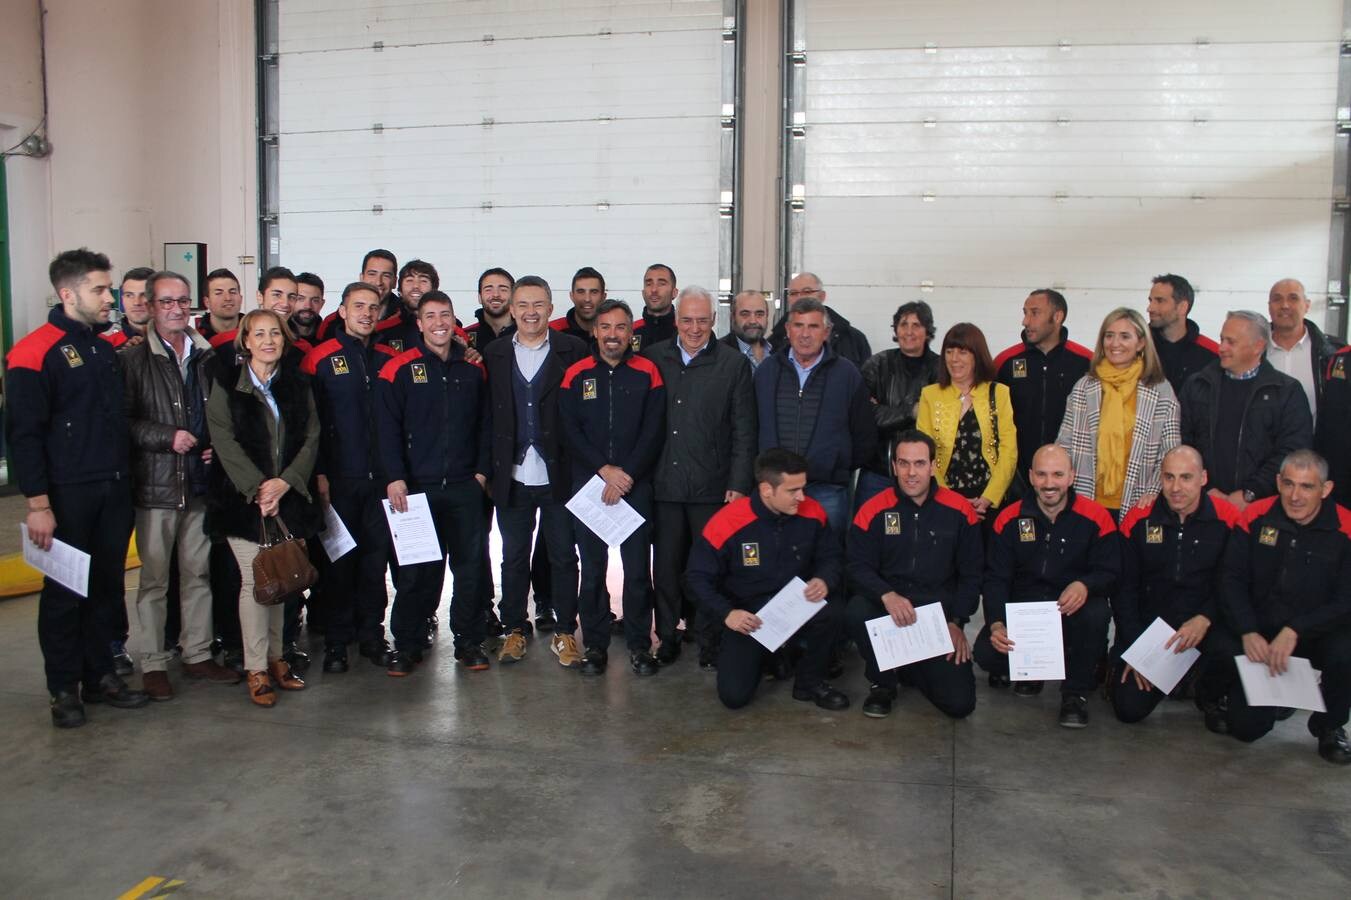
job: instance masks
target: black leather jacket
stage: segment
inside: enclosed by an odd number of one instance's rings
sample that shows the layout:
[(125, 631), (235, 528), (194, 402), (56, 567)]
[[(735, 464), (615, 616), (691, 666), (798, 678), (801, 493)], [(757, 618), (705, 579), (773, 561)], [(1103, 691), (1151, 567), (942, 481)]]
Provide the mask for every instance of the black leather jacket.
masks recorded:
[[(199, 493), (205, 492), (205, 474), (201, 461), (201, 452), (210, 446), (205, 425), (205, 405), (211, 388), (202, 366), (214, 352), (207, 340), (190, 327), (185, 336), (195, 346), (188, 365), (195, 393), (190, 396), (177, 362), (166, 349), (162, 340), (150, 324), (143, 341), (119, 351), (124, 377), (124, 408), (131, 439), (131, 467), (135, 505), (142, 508), (183, 509), (196, 481)], [(192, 431), (198, 442), (188, 455), (173, 452), (174, 435), (179, 430)]]
[(924, 386), (937, 382), (941, 360), (938, 355), (926, 347), (918, 376), (912, 375), (899, 348), (881, 352), (869, 358), (860, 370), (873, 405), (873, 411), (878, 430), (878, 450), (865, 468), (889, 478), (890, 472), (888, 463), (892, 440), (904, 431), (915, 427), (920, 393)]

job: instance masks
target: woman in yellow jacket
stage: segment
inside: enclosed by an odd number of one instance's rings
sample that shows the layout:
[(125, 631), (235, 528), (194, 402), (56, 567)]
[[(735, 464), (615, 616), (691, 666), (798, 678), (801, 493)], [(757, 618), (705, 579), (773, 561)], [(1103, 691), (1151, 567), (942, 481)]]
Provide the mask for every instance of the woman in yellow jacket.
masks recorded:
[(994, 382), (995, 370), (984, 334), (972, 323), (960, 323), (951, 327), (943, 339), (939, 381), (922, 389), (916, 426), (934, 439), (937, 446), (935, 468), (939, 483), (967, 497), (981, 517), (1001, 504), (1015, 474), (1017, 455), (1016, 432), (1008, 387)]

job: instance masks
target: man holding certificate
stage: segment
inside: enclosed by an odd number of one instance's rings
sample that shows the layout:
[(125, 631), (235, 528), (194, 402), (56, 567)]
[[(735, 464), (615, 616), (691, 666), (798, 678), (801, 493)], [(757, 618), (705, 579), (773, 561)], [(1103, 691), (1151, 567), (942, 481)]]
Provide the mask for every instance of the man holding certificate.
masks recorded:
[(730, 709), (742, 708), (752, 700), (770, 651), (753, 636), (764, 624), (758, 614), (795, 578), (806, 582), (799, 598), (820, 607), (794, 635), (805, 639), (807, 649), (797, 668), (792, 697), (829, 710), (847, 709), (848, 697), (825, 681), (830, 653), (842, 625), (841, 604), (826, 602), (827, 595), (842, 586), (842, 564), (839, 540), (830, 534), (824, 507), (805, 495), (808, 462), (801, 456), (777, 447), (762, 452), (755, 461), (756, 492), (722, 507), (708, 522), (690, 554), (686, 581), (697, 602), (723, 625), (717, 664), (718, 698)]
[[(1067, 451), (1057, 445), (1045, 445), (1035, 452), (1029, 472), (1033, 495), (1006, 506), (995, 520), (984, 580), (985, 624), (973, 649), (974, 660), (990, 674), (991, 685), (1008, 684), (1011, 652), (1020, 655), (1020, 670), (1034, 670), (1022, 664), (1023, 656), (1053, 677), (1063, 677), (1059, 724), (1078, 729), (1088, 724), (1087, 695), (1096, 687), (1095, 667), (1105, 650), (1109, 613), (1107, 597), (1120, 575), (1120, 550), (1114, 520), (1102, 506), (1076, 494), (1072, 487), (1075, 474)], [(1064, 654), (1030, 654), (1010, 635), (1008, 606), (1055, 603)], [(1040, 693), (1042, 685), (1035, 675), (1015, 683), (1015, 693), (1024, 696)]]
[[(1134, 507), (1120, 525), (1124, 540), (1122, 579), (1112, 605), (1117, 628), (1113, 655), (1117, 657), (1109, 682), (1113, 707), (1119, 721), (1132, 723), (1144, 720), (1167, 694), (1119, 656), (1132, 646), (1157, 618), (1175, 632), (1160, 643), (1175, 657), (1198, 647), (1204, 655), (1209, 649), (1208, 633), (1217, 616), (1216, 578), (1230, 533), (1242, 514), (1223, 498), (1206, 493), (1207, 475), (1200, 454), (1190, 446), (1180, 445), (1167, 452), (1161, 460), (1161, 496), (1146, 507)], [(1198, 697), (1204, 693), (1203, 682), (1198, 681)]]
[[(848, 627), (864, 659), (871, 689), (863, 705), (863, 714), (878, 719), (889, 715), (900, 682), (917, 688), (935, 707), (953, 719), (970, 715), (976, 702), (970, 647), (961, 627), (978, 607), (984, 553), (979, 518), (971, 504), (957, 492), (938, 486), (933, 474), (934, 442), (928, 435), (913, 429), (898, 434), (890, 461), (894, 484), (864, 503), (854, 518), (847, 537), (847, 573), (854, 595), (847, 609)], [(885, 615), (898, 627), (920, 629), (916, 608), (940, 603), (953, 651), (880, 672), (868, 624)]]
[(1265, 665), (1273, 678), (1286, 674), (1293, 657), (1306, 658), (1321, 675), (1321, 690), (1326, 712), (1311, 714), (1307, 728), (1317, 738), (1319, 756), (1334, 764), (1351, 764), (1351, 745), (1344, 731), (1351, 699), (1351, 513), (1327, 499), (1333, 489), (1324, 459), (1309, 449), (1287, 454), (1276, 478), (1278, 496), (1251, 503), (1228, 544), (1219, 589), (1223, 628), (1215, 629), (1214, 662), (1227, 694), (1217, 708), (1206, 709), (1206, 727), (1251, 743), (1272, 729), (1280, 709), (1275, 706), (1250, 706), (1239, 679), (1234, 656)]

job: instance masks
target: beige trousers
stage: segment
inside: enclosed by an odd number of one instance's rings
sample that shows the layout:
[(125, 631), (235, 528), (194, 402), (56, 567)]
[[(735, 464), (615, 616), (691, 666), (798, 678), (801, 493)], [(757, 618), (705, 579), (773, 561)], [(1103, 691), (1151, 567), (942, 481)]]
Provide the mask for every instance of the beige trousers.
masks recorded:
[(282, 639), (284, 615), (284, 604), (265, 606), (258, 604), (254, 598), (253, 562), (259, 551), (259, 545), (251, 540), (229, 537), (228, 543), (237, 561), (241, 576), (241, 590), (239, 602), (239, 615), (242, 633), (245, 668), (249, 671), (264, 671), (269, 663), (281, 659), (283, 647)]
[(172, 653), (164, 648), (170, 568), (175, 548), (178, 562), (181, 632), (178, 639), (184, 663), (197, 663), (208, 659), (213, 630), (212, 600), (208, 570), (209, 542), (204, 530), (205, 498), (191, 498), (184, 510), (136, 508), (135, 513), (136, 542), (141, 564), (139, 588), (134, 598), (128, 600), (127, 609), (133, 644), (144, 671), (165, 671)]

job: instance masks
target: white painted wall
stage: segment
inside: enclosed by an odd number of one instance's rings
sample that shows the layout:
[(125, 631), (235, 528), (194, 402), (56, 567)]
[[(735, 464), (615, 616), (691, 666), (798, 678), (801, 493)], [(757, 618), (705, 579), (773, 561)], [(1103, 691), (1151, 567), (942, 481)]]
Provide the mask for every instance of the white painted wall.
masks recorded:
[[(241, 0), (46, 0), (48, 135), (54, 149), (47, 160), (11, 159), (7, 164), (15, 335), (20, 336), (44, 320), (51, 293), (45, 270), (54, 253), (82, 244), (109, 254), (116, 275), (136, 265), (163, 265), (162, 244), (167, 241), (206, 241), (210, 265), (232, 267), (246, 284), (257, 277), (253, 267), (240, 267), (238, 257), (257, 253), (252, 3)], [(36, 2), (4, 0), (4, 26), (0, 49), (0, 123), (35, 122), (41, 115), (41, 86), (28, 75), (39, 51)]]

